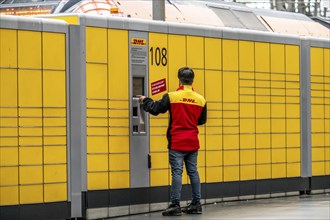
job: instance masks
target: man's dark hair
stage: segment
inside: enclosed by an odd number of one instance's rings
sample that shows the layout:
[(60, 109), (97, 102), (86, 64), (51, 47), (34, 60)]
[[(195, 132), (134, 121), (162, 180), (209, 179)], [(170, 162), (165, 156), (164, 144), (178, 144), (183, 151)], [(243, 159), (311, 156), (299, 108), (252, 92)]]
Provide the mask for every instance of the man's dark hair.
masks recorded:
[(178, 70), (178, 77), (180, 81), (183, 85), (192, 85), (194, 78), (194, 72), (191, 68), (187, 67), (183, 67)]

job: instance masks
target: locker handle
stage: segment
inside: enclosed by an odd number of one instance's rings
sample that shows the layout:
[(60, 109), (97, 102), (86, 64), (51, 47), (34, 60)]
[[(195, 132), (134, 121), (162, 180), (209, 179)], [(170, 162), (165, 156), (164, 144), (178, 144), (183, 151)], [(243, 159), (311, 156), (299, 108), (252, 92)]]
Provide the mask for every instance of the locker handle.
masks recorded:
[(150, 170), (151, 166), (151, 156), (152, 155), (148, 154), (148, 167)]

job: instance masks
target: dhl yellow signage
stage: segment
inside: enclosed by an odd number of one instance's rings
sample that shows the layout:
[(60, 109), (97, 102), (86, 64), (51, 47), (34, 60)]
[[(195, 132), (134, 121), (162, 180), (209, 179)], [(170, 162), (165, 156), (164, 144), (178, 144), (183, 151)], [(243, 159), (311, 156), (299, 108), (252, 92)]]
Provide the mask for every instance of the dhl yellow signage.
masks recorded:
[(131, 41), (131, 45), (140, 46), (146, 46), (146, 39), (142, 38), (132, 38)]

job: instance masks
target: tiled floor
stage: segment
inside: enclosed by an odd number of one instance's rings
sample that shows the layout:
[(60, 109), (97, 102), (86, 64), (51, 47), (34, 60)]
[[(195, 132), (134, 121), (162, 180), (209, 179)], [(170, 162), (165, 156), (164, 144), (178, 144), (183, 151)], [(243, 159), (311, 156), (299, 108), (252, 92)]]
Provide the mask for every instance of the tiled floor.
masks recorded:
[(112, 218), (110, 219), (123, 220), (144, 220), (151, 219), (149, 220), (168, 219), (175, 220), (179, 219), (190, 220), (231, 220), (266, 220), (270, 219), (275, 220), (318, 220), (330, 220), (330, 194), (318, 194), (320, 195), (286, 197), (278, 198), (253, 200), (236, 202), (224, 202), (216, 204), (206, 205), (203, 206), (203, 215), (189, 215), (183, 214), (182, 216), (174, 217), (165, 217), (161, 215), (161, 212), (156, 212), (149, 214), (145, 214), (116, 218)]

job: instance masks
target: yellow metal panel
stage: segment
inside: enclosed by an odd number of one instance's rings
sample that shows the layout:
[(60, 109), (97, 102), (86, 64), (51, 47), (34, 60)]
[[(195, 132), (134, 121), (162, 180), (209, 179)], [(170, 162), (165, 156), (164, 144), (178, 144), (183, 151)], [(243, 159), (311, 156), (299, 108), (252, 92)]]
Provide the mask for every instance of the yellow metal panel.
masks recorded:
[(40, 203), (44, 202), (43, 201), (43, 185), (29, 185), (27, 186), (20, 186), (20, 193), (19, 191), (20, 199), (20, 204)]
[(198, 162), (197, 160), (198, 167), (204, 167), (205, 165), (205, 150), (201, 150), (201, 148), (198, 152)]
[(288, 163), (293, 162), (300, 162), (300, 148), (288, 148), (286, 154), (287, 154), (286, 158), (287, 156), (287, 161)]
[(103, 28), (93, 27), (86, 27), (86, 62), (107, 63), (107, 29)]
[[(330, 77), (330, 49), (325, 48), (323, 49), (324, 59), (324, 76)], [(330, 81), (329, 77), (327, 82), (330, 83), (329, 79)]]
[(44, 184), (44, 202), (51, 202), (66, 201), (67, 199), (67, 184), (65, 183), (59, 183), (55, 184)]
[(311, 113), (311, 117), (314, 118), (323, 118), (325, 113), (325, 106), (323, 105), (312, 105), (311, 108), (312, 108)]
[[(41, 146), (42, 144), (42, 138), (36, 137), (38, 138), (32, 137), (19, 137), (19, 144), (22, 146), (27, 146), (25, 145), (30, 146), (32, 145), (37, 146)], [(46, 138), (43, 139), (47, 141), (44, 142), (45, 145), (50, 144), (52, 144), (46, 140), (48, 139)], [(56, 141), (55, 143), (57, 143)]]
[(87, 153), (108, 153), (108, 137), (106, 136), (88, 136), (87, 139)]
[(110, 172), (109, 175), (109, 183), (110, 189), (121, 188), (129, 188), (130, 184), (129, 179), (130, 178), (128, 170), (124, 172)]
[(272, 132), (276, 133), (279, 132), (285, 132), (285, 119), (271, 119), (271, 124)]
[(326, 148), (322, 147), (312, 147), (312, 161), (324, 161), (325, 159), (325, 151), (324, 149)]
[(187, 65), (192, 68), (203, 68), (204, 70), (204, 60), (205, 59), (204, 52), (204, 38), (202, 37), (191, 36), (187, 36)]
[(258, 164), (260, 165), (256, 165), (256, 179), (267, 179), (271, 178), (271, 164)]
[[(237, 71), (238, 69), (238, 50), (239, 52), (238, 45), (238, 41), (236, 40), (224, 40), (222, 41), (223, 45), (223, 57), (222, 55), (223, 63), (223, 68), (224, 70)], [(227, 91), (229, 90), (225, 90), (223, 91)]]
[(16, 205), (19, 203), (18, 186), (3, 186), (1, 187), (0, 188), (0, 206), (11, 205)]
[(252, 117), (254, 118), (256, 113), (255, 108), (255, 103), (240, 103), (240, 117)]
[(238, 149), (239, 147), (239, 136), (237, 135), (228, 135), (228, 134), (223, 136), (223, 149)]
[(129, 154), (110, 154), (109, 157), (109, 170), (112, 171), (118, 171), (129, 170)]
[(287, 134), (287, 147), (300, 147), (300, 133), (296, 134)]
[[(129, 76), (128, 69), (128, 30), (113, 30), (109, 29), (108, 32), (108, 75), (109, 95), (111, 99), (124, 99), (128, 100), (129, 85), (128, 74)], [(127, 105), (127, 101), (125, 104)], [(110, 105), (112, 107), (111, 102)]]
[(42, 61), (44, 70), (45, 69), (51, 69), (64, 70), (66, 67), (66, 49), (65, 34), (63, 33), (54, 33), (44, 32), (43, 31), (42, 36), (43, 61)]
[(267, 132), (270, 133), (271, 124), (269, 123), (271, 123), (270, 119), (256, 119), (256, 132), (258, 133), (262, 132), (263, 133)]
[(66, 105), (66, 80), (65, 71), (44, 71), (43, 74), (43, 105), (48, 107), (65, 107)]
[(159, 152), (155, 153), (151, 153), (151, 160), (152, 168), (154, 169), (163, 168), (167, 168), (169, 167), (169, 163), (168, 152)]
[(326, 161), (325, 164), (325, 174), (328, 175), (330, 174), (330, 162), (328, 161)]
[(204, 96), (205, 94), (205, 89), (204, 91), (205, 87), (204, 88), (205, 82), (204, 83), (205, 78), (205, 74), (203, 70), (194, 70), (195, 76), (193, 85), (194, 91), (195, 91), (201, 95)]
[(285, 56), (286, 62), (285, 60), (286, 66), (286, 73), (293, 73), (298, 74), (300, 69), (300, 59), (299, 50), (299, 46), (295, 45), (285, 45), (285, 52), (286, 52)]
[(269, 118), (271, 113), (271, 106), (270, 104), (260, 103), (256, 103), (256, 118)]
[(270, 163), (271, 161), (271, 150), (269, 149), (257, 149), (256, 152), (256, 164), (261, 164)]
[(226, 102), (238, 102), (239, 95), (237, 94), (239, 93), (238, 86), (238, 73), (236, 72), (224, 72), (223, 75), (223, 91), (225, 91), (223, 94), (223, 101)]
[(255, 120), (253, 119), (242, 119), (241, 117), (240, 122), (240, 133), (247, 133), (254, 132), (255, 130)]
[(161, 170), (151, 170), (150, 173), (150, 185), (151, 187), (156, 186), (165, 186), (169, 185), (169, 183), (170, 171), (167, 169), (163, 169)]
[(301, 176), (300, 172), (301, 166), (300, 168), (300, 163), (290, 163), (288, 164), (287, 165), (287, 177), (299, 177)]
[[(4, 166), (17, 165), (18, 163), (18, 147), (0, 147), (0, 166)], [(2, 146), (1, 144), (0, 146)]]
[(86, 71), (86, 82), (87, 80), (86, 93), (87, 99), (104, 99), (105, 102), (107, 98), (107, 66), (102, 64), (87, 64)]
[(45, 183), (58, 182), (66, 182), (67, 180), (67, 167), (65, 164), (62, 164), (58, 165), (45, 165), (44, 168), (44, 181)]
[(17, 67), (17, 30), (1, 29), (0, 30), (0, 67)]
[(269, 43), (265, 43), (255, 42), (255, 70), (258, 72), (269, 72), (270, 70), (270, 45)]
[(324, 123), (324, 119), (312, 119), (312, 132), (324, 132), (325, 130)]
[(107, 171), (108, 169), (108, 154), (88, 154), (87, 157), (87, 169), (89, 172), (94, 171)]
[(313, 162), (312, 165), (312, 176), (319, 176), (323, 175), (321, 176), (325, 175), (325, 162)]
[(0, 185), (17, 185), (18, 183), (18, 167), (0, 167)]
[(87, 175), (87, 186), (88, 190), (93, 190), (108, 189), (109, 187), (109, 177), (108, 172), (100, 172), (92, 173), (94, 172), (89, 172)]
[(243, 165), (248, 165), (255, 164), (256, 160), (256, 152), (253, 148), (253, 150), (249, 149), (247, 150), (240, 150), (240, 164)]
[(214, 134), (210, 135), (206, 135), (206, 149), (209, 150), (218, 150), (222, 149), (222, 135), (217, 134)]
[(224, 179), (225, 183), (227, 181), (238, 181), (239, 179), (239, 166), (225, 166), (224, 169)]
[(221, 39), (209, 38), (205, 38), (205, 69), (220, 70), (222, 69), (222, 53), (221, 55), (222, 47), (222, 41)]
[(286, 127), (287, 132), (300, 132), (300, 119), (287, 119), (286, 122), (287, 122)]
[(323, 49), (321, 48), (311, 47), (310, 52), (310, 67), (311, 75), (323, 75), (324, 69), (324, 58)]
[(127, 127), (110, 127), (109, 129), (109, 133), (110, 137), (112, 135), (123, 135), (127, 136), (125, 135), (129, 134), (129, 128)]
[(167, 150), (167, 146), (168, 144), (167, 139), (165, 135), (165, 134), (161, 136), (151, 136), (150, 139), (150, 150), (151, 152), (156, 151), (163, 151)]
[(272, 149), (272, 163), (281, 163), (286, 162), (286, 149)]
[(240, 180), (254, 180), (256, 177), (256, 166), (254, 165), (243, 165), (245, 166), (240, 166)]
[(221, 102), (222, 98), (222, 72), (220, 71), (214, 71), (206, 70), (205, 73), (205, 97), (208, 102), (213, 101)]
[(168, 69), (169, 75), (168, 84), (169, 91), (175, 91), (177, 88), (179, 84), (178, 78), (177, 77), (178, 69), (187, 65), (186, 62), (186, 38), (185, 36), (175, 35), (168, 35), (168, 55), (169, 61), (168, 65), (169, 71)]
[(300, 117), (300, 105), (298, 104), (286, 104), (286, 117), (291, 118), (295, 118)]
[(285, 116), (286, 105), (285, 104), (281, 104), (273, 103), (271, 105), (271, 114), (272, 118), (284, 118)]
[(205, 167), (198, 167), (199, 177), (200, 175), (200, 181), (201, 183), (205, 183), (206, 179)]
[(272, 148), (282, 148), (286, 147), (285, 136), (285, 134), (277, 134), (273, 133), (271, 136), (273, 137), (271, 137), (272, 141)]
[(239, 163), (239, 150), (227, 150), (223, 151), (223, 155), (224, 161), (223, 160), (224, 165), (223, 163), (224, 166), (229, 165), (238, 165)]
[(312, 133), (312, 144), (313, 148), (314, 146), (316, 147), (325, 146), (325, 138), (324, 133)]
[(37, 70), (19, 70), (18, 75), (19, 97), (19, 106), (26, 106), (30, 107), (35, 106), (41, 106), (42, 104), (42, 92), (41, 71)]
[(282, 178), (286, 177), (286, 164), (272, 164), (272, 178)]
[(42, 160), (43, 148), (41, 147), (19, 147), (19, 164), (22, 165), (40, 165), (44, 162)]
[(109, 139), (109, 152), (112, 153), (128, 153), (129, 151), (129, 136), (110, 136)]
[(206, 166), (222, 166), (223, 159), (222, 156), (223, 152), (221, 151), (207, 151), (205, 152), (206, 156)]
[(270, 52), (271, 56), (271, 72), (276, 73), (284, 73), (285, 71), (285, 56), (284, 45), (282, 44), (271, 44)]
[(166, 85), (168, 82), (167, 76), (168, 72), (168, 56), (167, 39), (167, 35), (165, 34), (153, 33), (149, 33), (149, 96), (156, 100), (161, 99), (164, 94), (166, 91), (159, 93), (155, 95), (152, 95), (151, 90), (151, 83), (155, 82), (159, 80), (164, 79), (166, 80)]
[(256, 147), (255, 134), (241, 134), (240, 137), (240, 149), (252, 149)]
[(255, 67), (254, 68), (255, 59), (254, 61), (255, 57), (254, 50), (255, 52), (254, 43), (255, 42), (245, 41), (239, 41), (239, 69), (242, 71), (254, 71)]
[(222, 182), (223, 180), (223, 176), (222, 178), (223, 172), (223, 168), (221, 167), (206, 167), (206, 181), (207, 183), (218, 182)]
[(42, 183), (43, 181), (43, 167), (41, 166), (20, 166), (19, 169), (19, 180), (20, 184), (25, 184)]
[(64, 137), (45, 137), (45, 135), (43, 139), (44, 141), (44, 145), (66, 145), (66, 139), (65, 135)]
[(56, 163), (66, 163), (67, 161), (66, 156), (67, 158), (67, 155), (66, 146), (44, 146), (44, 153), (43, 158), (44, 156), (44, 162), (45, 164)]
[(41, 69), (41, 45), (42, 47), (41, 40), (41, 32), (29, 31), (24, 31), (18, 30), (18, 67), (21, 68), (34, 68)]

